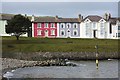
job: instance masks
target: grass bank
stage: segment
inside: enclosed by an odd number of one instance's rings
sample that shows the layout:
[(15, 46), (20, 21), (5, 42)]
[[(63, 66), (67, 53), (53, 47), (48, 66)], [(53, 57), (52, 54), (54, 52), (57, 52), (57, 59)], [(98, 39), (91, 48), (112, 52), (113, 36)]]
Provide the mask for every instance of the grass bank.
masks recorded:
[[(2, 52), (3, 57), (10, 57), (10, 56), (14, 57), (15, 55), (17, 56), (19, 52), (19, 55), (19, 56), (24, 54), (20, 54), (21, 53), (27, 54), (29, 55), (36, 52), (43, 52), (41, 53), (52, 52), (50, 53), (55, 52), (53, 53), (58, 52), (65, 53), (69, 52), (74, 53), (74, 52), (81, 53), (79, 52), (85, 53), (95, 53), (96, 51), (95, 46), (97, 43), (98, 47), (98, 52), (100, 53), (117, 53), (118, 51), (118, 42), (120, 41), (116, 40), (102, 39), (73, 39), (69, 38), (65, 39), (61, 38), (31, 38), (21, 37), (19, 41), (17, 41), (15, 37), (2, 37)], [(76, 56), (81, 56), (85, 54), (79, 55), (76, 54)], [(107, 56), (112, 55), (110, 54)], [(91, 55), (93, 54), (89, 54)], [(27, 55), (26, 57), (28, 57)], [(117, 57), (117, 54), (116, 55)], [(104, 56), (105, 58), (105, 55)]]

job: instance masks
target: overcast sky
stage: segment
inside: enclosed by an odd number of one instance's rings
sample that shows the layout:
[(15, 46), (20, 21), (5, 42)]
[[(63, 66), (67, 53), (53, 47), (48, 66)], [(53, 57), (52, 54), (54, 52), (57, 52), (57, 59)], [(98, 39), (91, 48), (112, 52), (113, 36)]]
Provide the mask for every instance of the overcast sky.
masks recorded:
[(5, 13), (20, 14), (36, 15), (41, 16), (53, 16), (57, 15), (61, 17), (78, 17), (78, 14), (82, 14), (83, 16), (92, 15), (98, 15), (103, 16), (105, 12), (111, 13), (114, 17), (118, 16), (118, 2), (2, 2), (2, 13)]

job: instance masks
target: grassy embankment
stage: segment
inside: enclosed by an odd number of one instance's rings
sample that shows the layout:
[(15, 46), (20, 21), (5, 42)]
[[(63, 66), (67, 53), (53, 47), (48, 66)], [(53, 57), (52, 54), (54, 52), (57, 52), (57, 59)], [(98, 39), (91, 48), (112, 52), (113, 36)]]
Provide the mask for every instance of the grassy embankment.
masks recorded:
[[(48, 38), (30, 38), (20, 37), (20, 39), (18, 42), (15, 37), (2, 37), (2, 48), (3, 52), (2, 52), (3, 57), (8, 57), (12, 56), (14, 57), (16, 52), (17, 54), (18, 52), (30, 55), (31, 53), (31, 56), (36, 54), (32, 54), (32, 53), (37, 52), (44, 52), (42, 53), (47, 52), (79, 52), (77, 53), (82, 52), (89, 52), (93, 53), (96, 52), (95, 45), (98, 44), (98, 52), (103, 53), (101, 52), (108, 53), (112, 53), (117, 52), (119, 47), (118, 46), (118, 40), (114, 40), (104, 39), (105, 40), (100, 39), (96, 40), (97, 39), (72, 39), (70, 38), (66, 39), (56, 38), (52, 39)], [(78, 56), (80, 56), (79, 54)]]

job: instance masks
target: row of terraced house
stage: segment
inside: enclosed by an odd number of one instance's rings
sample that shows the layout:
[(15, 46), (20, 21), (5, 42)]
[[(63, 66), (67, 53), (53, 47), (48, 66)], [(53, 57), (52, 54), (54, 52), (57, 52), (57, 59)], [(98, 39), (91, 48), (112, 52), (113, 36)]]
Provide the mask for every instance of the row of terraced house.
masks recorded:
[(78, 18), (64, 18), (56, 16), (54, 17), (47, 16), (43, 17), (37, 17), (33, 15), (30, 19), (32, 23), (32, 27), (31, 34), (32, 37), (38, 37), (38, 38), (40, 37), (45, 38), (43, 37), (54, 38), (91, 38), (108, 39), (118, 39), (120, 36), (120, 18), (110, 16), (112, 15), (108, 13), (107, 12), (104, 16), (92, 15), (88, 15), (87, 17), (83, 18), (84, 17), (80, 14), (79, 13)]
[(64, 18), (56, 16), (54, 17), (36, 17), (32, 16), (32, 37), (42, 37), (57, 38), (55, 37), (60, 38), (92, 38), (109, 39), (118, 39), (119, 36), (120, 38), (120, 26), (118, 26), (120, 23), (120, 22), (119, 18), (111, 17), (111, 14), (105, 14), (105, 16), (103, 17), (95, 15), (90, 15), (84, 18), (79, 14), (78, 18)]

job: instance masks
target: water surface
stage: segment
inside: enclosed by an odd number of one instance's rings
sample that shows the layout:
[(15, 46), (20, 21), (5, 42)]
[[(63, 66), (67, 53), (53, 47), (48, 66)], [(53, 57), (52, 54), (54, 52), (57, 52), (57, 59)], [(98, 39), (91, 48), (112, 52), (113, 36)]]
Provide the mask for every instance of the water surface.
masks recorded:
[(12, 71), (13, 76), (12, 74), (11, 78), (118, 78), (118, 60), (114, 60), (110, 61), (106, 60), (103, 60), (99, 61), (99, 68), (97, 71), (95, 61), (71, 61), (73, 62), (78, 65), (74, 67), (70, 66), (58, 66), (42, 67), (38, 67), (40, 66), (34, 67), (29, 67), (16, 69), (15, 71)]

